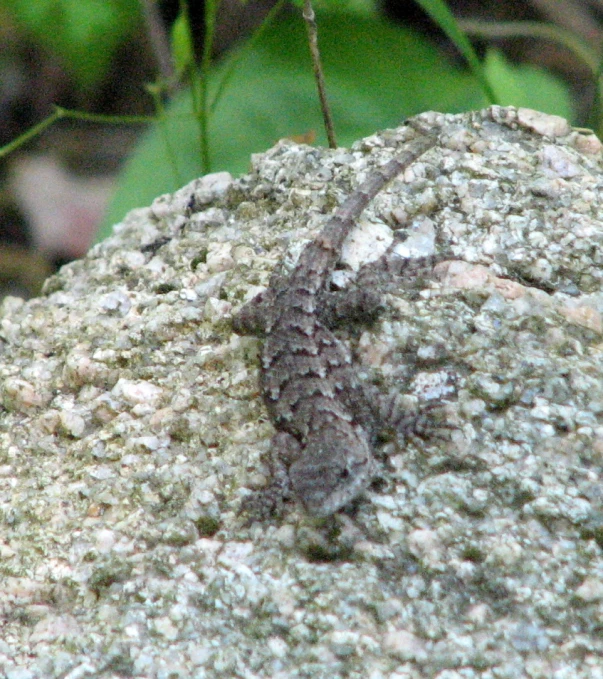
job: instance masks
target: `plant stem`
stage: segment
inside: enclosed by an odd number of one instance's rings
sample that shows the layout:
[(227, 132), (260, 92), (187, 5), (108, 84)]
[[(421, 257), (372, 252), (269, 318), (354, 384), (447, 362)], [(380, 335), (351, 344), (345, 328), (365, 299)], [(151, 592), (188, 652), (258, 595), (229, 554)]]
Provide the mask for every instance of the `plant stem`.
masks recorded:
[(318, 44), (317, 29), (315, 14), (310, 0), (304, 0), (303, 17), (306, 23), (310, 50), (323, 118), (329, 145), (330, 148), (337, 148), (337, 145), (332, 118), (326, 95), (326, 91), (322, 66)]
[(201, 152), (202, 172), (206, 173), (210, 171), (209, 119), (210, 114), (209, 97), (208, 92), (212, 50), (214, 41), (216, 18), (219, 6), (219, 0), (206, 0), (204, 17), (205, 21), (205, 31), (202, 56), (200, 68), (199, 91), (200, 96), (199, 107), (199, 117)]
[(55, 105), (54, 110), (49, 116), (29, 129), (21, 135), (4, 146), (0, 147), (0, 158), (7, 155), (40, 134), (58, 120), (68, 118), (108, 124), (141, 124), (155, 122), (156, 118), (149, 116), (118, 116), (88, 113), (70, 110)]

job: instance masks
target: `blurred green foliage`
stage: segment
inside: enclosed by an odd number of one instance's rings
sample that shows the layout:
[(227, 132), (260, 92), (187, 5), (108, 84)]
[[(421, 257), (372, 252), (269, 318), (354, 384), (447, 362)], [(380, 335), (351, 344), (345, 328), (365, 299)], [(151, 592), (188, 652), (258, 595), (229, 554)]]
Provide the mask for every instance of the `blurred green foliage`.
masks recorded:
[[(326, 143), (308, 48), (306, 29), (299, 10), (290, 11), (265, 24), (252, 39), (214, 66), (210, 64), (212, 28), (215, 24), (216, 0), (205, 2), (205, 25), (210, 29), (199, 68), (194, 62), (186, 0), (181, 0), (181, 13), (172, 28), (171, 47), (177, 76), (191, 83), (164, 108), (161, 82), (149, 89), (154, 93), (158, 118), (142, 139), (121, 176), (116, 193), (98, 237), (102, 239), (131, 208), (147, 204), (157, 195), (174, 190), (206, 171), (228, 170), (234, 174), (246, 171), (251, 153), (263, 151), (284, 136), (315, 136), (318, 144)], [(529, 107), (573, 119), (568, 89), (552, 75), (536, 67), (511, 65), (499, 52), (490, 51), (480, 63), (442, 0), (417, 0), (453, 40), (471, 69), (446, 60), (433, 42), (417, 33), (379, 18), (372, 0), (316, 0), (317, 6), (325, 8), (317, 16), (321, 50), (329, 100), (339, 143), (343, 146), (383, 128), (395, 126), (410, 115), (426, 110), (458, 112), (482, 107), (492, 102)], [(0, 0), (0, 6), (24, 32), (59, 57), (83, 91), (98, 85), (106, 75), (115, 51), (143, 21), (138, 0)], [(41, 132), (51, 119), (36, 126)], [(23, 141), (39, 131), (23, 134)]]
[[(466, 70), (443, 59), (441, 52), (433, 43), (407, 28), (395, 26), (380, 18), (350, 13), (326, 12), (318, 15), (319, 36), (327, 83), (327, 89), (340, 145), (344, 146), (379, 129), (398, 125), (405, 117), (429, 109), (447, 112), (458, 112), (478, 108), (488, 104), (476, 78)], [(210, 94), (214, 94), (232, 58), (239, 61), (209, 123), (211, 171), (226, 170), (236, 174), (248, 170), (250, 153), (263, 151), (282, 137), (316, 132), (318, 145), (325, 143), (304, 25), (300, 16), (289, 13), (270, 26), (252, 48), (242, 47), (210, 73)], [(193, 117), (190, 93), (182, 92), (170, 104), (165, 126), (155, 125), (147, 132), (123, 172), (117, 192), (104, 221), (99, 240), (108, 235), (112, 224), (120, 220), (133, 207), (146, 205), (159, 194), (172, 191), (201, 174), (197, 123)], [(572, 112), (568, 92), (561, 82), (540, 68), (514, 66), (492, 51), (485, 60), (484, 69), (501, 103), (526, 106), (571, 118)], [(166, 153), (166, 137), (172, 152)]]
[(43, 47), (58, 56), (67, 72), (71, 74), (79, 86), (85, 90), (93, 88), (104, 78), (113, 58), (115, 50), (126, 40), (141, 19), (139, 0), (0, 0), (0, 7), (11, 16), (23, 32), (31, 37)]

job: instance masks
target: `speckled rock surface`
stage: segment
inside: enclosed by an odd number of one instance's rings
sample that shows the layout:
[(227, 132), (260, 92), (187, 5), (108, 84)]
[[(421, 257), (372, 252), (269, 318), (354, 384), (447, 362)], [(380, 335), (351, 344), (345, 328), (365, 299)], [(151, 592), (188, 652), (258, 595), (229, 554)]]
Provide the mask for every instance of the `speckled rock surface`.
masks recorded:
[(340, 201), (378, 163), (385, 162), (410, 132), (402, 128), (363, 140), (350, 150), (311, 149), (284, 142), (253, 160), (252, 173), (234, 182), (226, 173), (209, 176), (130, 214), (111, 237), (48, 282), (45, 296), (27, 302), (6, 298), (0, 320), (0, 674), (10, 679), (288, 677), (435, 679), (595, 679), (603, 677), (603, 267), (603, 170), (600, 141), (571, 129), (565, 121), (524, 110), (496, 108), (460, 116), (422, 115), (422, 125), (442, 125), (441, 143), (375, 199), (346, 248), (345, 260), (353, 269), (388, 246), (395, 228), (410, 235), (402, 249), (421, 254), (445, 247), (452, 257), (438, 266), (432, 285), (418, 295), (390, 294), (387, 313), (374, 327), (340, 331), (349, 339), (364, 378), (423, 400), (437, 391), (451, 373), (457, 382), (446, 411), (450, 427), (445, 436), (384, 444), (383, 474), (356, 506), (326, 522), (312, 521), (295, 505), (278, 521), (248, 524), (238, 510), (244, 497), (266, 481), (265, 454), (273, 432), (257, 390), (257, 340), (235, 336), (230, 327), (231, 313), (260, 288), (283, 255), (287, 267)]

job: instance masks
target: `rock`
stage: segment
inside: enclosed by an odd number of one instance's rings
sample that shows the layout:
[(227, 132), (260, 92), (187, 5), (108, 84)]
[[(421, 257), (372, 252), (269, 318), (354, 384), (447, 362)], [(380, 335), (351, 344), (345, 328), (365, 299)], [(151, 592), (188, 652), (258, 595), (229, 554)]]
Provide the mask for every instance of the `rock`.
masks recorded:
[(258, 341), (233, 335), (228, 319), (251, 293), (261, 289), (280, 260), (289, 268), (338, 203), (377, 165), (385, 162), (409, 133), (405, 128), (385, 131), (344, 150), (312, 149), (286, 141), (254, 159), (251, 173), (236, 180), (224, 173), (205, 178), (128, 215), (110, 238), (48, 280), (43, 297), (25, 302), (7, 298), (0, 309), (0, 608), (3, 617), (0, 666), (7, 676), (46, 679), (62, 677), (222, 677), (226, 676), (445, 677), (599, 676), (601, 667), (603, 391), (603, 171), (600, 142), (557, 118), (524, 109), (496, 107), (463, 115), (423, 114), (420, 125), (441, 127), (440, 144), (374, 199), (345, 250), (350, 267), (337, 283), (347, 286), (363, 261), (400, 231), (400, 253), (447, 252), (427, 287), (418, 293), (394, 288), (386, 299), (386, 314), (371, 328), (340, 330), (359, 363), (361, 377), (414, 403), (445, 397), (445, 425), (416, 440), (383, 442), (380, 480), (352, 509), (320, 523), (293, 506), (275, 520), (248, 525), (240, 503), (269, 472), (263, 457), (273, 431), (258, 393)]

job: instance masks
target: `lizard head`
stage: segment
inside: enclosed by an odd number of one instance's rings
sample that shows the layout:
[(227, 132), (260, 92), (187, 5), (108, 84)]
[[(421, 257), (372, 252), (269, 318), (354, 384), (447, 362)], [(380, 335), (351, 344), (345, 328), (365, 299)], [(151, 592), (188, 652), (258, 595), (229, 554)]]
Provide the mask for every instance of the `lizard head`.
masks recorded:
[(343, 420), (337, 420), (315, 429), (305, 442), (303, 454), (289, 469), (289, 475), (294, 492), (309, 514), (319, 517), (331, 515), (353, 500), (367, 487), (373, 472), (373, 458), (366, 432), (360, 427)]

